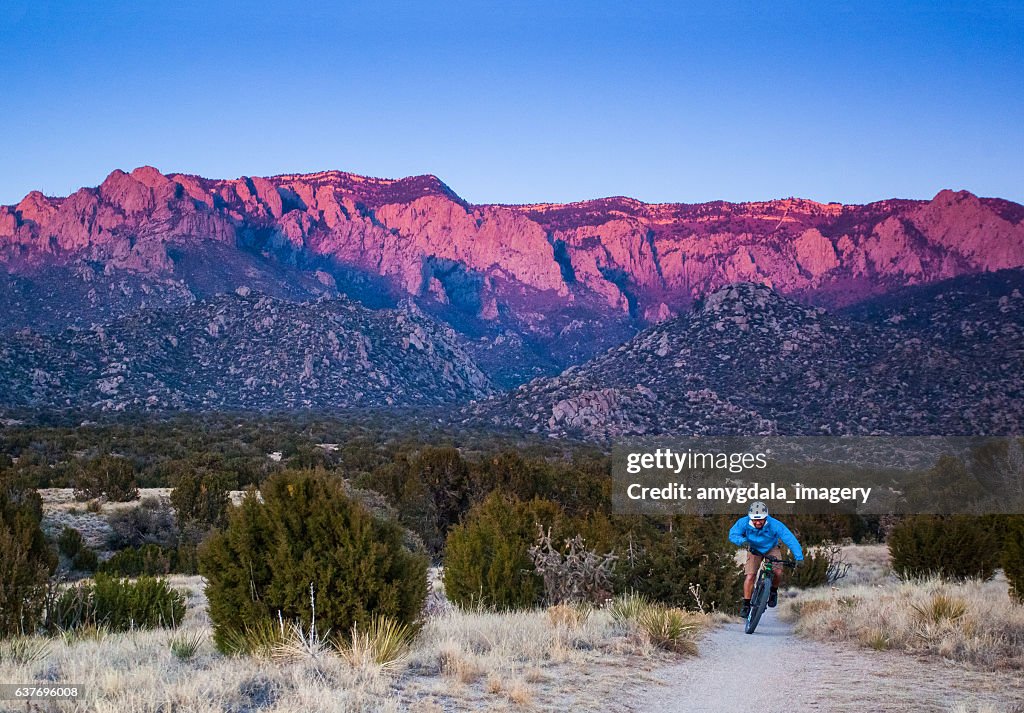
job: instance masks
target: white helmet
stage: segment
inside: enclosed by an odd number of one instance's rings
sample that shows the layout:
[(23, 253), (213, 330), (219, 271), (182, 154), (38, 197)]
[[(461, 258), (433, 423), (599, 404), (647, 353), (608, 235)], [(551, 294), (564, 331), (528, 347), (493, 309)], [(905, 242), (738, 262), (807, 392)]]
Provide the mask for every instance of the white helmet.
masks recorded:
[(748, 517), (752, 520), (760, 520), (768, 518), (768, 510), (766, 504), (761, 501), (754, 501), (751, 505), (748, 511)]

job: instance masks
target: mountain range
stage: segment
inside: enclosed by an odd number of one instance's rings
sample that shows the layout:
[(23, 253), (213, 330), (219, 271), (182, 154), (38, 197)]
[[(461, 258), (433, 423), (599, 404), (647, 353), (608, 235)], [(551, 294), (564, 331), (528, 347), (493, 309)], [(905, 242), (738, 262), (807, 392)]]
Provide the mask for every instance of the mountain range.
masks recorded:
[(89, 405), (104, 408), (277, 408), (456, 403), (464, 407), (458, 419), (603, 439), (624, 433), (745, 429), (769, 432), (1006, 431), (1019, 425), (1018, 410), (1005, 402), (1021, 372), (1018, 268), (1024, 266), (1024, 205), (945, 189), (929, 201), (894, 199), (863, 205), (824, 204), (796, 198), (752, 203), (654, 204), (618, 197), (569, 204), (469, 205), (434, 175), (382, 180), (338, 171), (218, 180), (141, 168), (111, 173), (101, 184), (58, 199), (33, 191), (15, 206), (0, 206), (0, 379), (9, 405)]

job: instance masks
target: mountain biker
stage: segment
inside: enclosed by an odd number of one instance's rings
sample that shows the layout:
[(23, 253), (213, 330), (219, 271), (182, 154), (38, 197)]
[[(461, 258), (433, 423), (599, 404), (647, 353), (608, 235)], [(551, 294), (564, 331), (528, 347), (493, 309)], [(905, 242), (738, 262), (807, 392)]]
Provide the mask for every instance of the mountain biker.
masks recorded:
[[(790, 549), (799, 565), (803, 560), (802, 548), (794, 535), (781, 521), (769, 517), (766, 503), (757, 500), (749, 508), (748, 515), (738, 519), (729, 532), (729, 541), (738, 546), (748, 546), (749, 551), (745, 563), (745, 576), (741, 616), (745, 618), (749, 612), (752, 594), (758, 570), (765, 554), (775, 558), (782, 558), (779, 546), (780, 539)], [(773, 570), (773, 579), (768, 606), (774, 608), (777, 604), (777, 592), (782, 576), (782, 566)]]

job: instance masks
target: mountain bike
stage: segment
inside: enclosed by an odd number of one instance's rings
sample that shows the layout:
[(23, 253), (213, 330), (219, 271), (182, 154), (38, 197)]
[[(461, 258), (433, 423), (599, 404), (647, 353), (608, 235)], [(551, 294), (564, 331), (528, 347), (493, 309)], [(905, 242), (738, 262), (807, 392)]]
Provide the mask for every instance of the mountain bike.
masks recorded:
[(745, 623), (745, 634), (752, 634), (755, 630), (763, 613), (767, 607), (773, 576), (775, 564), (793, 567), (797, 562), (784, 560), (750, 550), (752, 554), (758, 555), (763, 557), (752, 594), (749, 611)]

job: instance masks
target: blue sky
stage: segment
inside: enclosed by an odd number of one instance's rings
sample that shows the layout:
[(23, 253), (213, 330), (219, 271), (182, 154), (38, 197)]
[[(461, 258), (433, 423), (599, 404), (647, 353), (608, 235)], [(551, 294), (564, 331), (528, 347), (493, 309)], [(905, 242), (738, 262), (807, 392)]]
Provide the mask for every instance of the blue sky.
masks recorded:
[(100, 182), (111, 169), (151, 164), (162, 170), (225, 177), (337, 169), (385, 177), (434, 172), (470, 202), (572, 201), (607, 195), (629, 195), (648, 201), (756, 200), (796, 195), (823, 201), (864, 202), (887, 197), (928, 198), (945, 186), (1024, 202), (1024, 2), (764, 2), (605, 2), (423, 3), (378, 1), (370, 3), (75, 2), (4, 0), (0, 4), (0, 203), (12, 203), (34, 188), (57, 195)]

